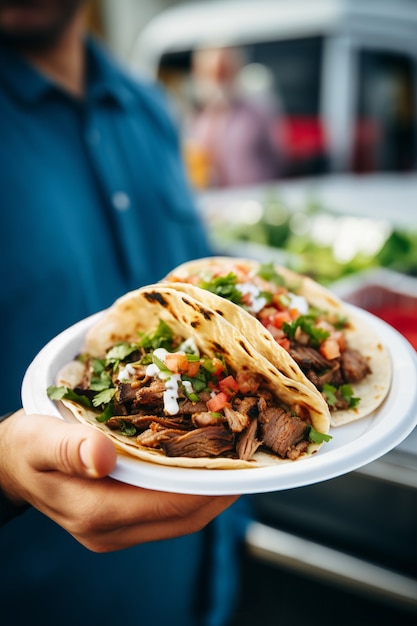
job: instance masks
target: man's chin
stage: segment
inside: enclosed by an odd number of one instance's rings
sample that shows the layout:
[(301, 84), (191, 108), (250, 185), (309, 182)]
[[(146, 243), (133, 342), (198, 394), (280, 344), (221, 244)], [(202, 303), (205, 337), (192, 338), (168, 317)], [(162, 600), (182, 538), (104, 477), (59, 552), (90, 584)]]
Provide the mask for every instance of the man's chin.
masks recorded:
[(59, 37), (59, 33), (35, 32), (15, 32), (5, 31), (0, 28), (0, 43), (19, 50), (36, 51), (46, 50), (54, 46)]
[(16, 2), (0, 2), (0, 41), (14, 47), (30, 51), (47, 49), (54, 46), (68, 27), (76, 14), (84, 4), (86, 0), (62, 0), (30, 2), (29, 0), (14, 1)]

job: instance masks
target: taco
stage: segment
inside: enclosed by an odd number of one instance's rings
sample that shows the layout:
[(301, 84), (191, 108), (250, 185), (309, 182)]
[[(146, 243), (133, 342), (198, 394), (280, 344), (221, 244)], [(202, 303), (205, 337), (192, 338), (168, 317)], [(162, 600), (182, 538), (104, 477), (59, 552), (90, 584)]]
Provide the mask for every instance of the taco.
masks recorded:
[(146, 461), (183, 467), (230, 468), (256, 467), (301, 459), (317, 451), (323, 442), (332, 438), (328, 435), (330, 423), (328, 407), (318, 392), (281, 372), (256, 350), (240, 331), (208, 306), (179, 291), (163, 285), (152, 285), (129, 293), (116, 301), (87, 333), (82, 353), (60, 372), (56, 386), (47, 389), (49, 397), (63, 402), (78, 419), (99, 428), (115, 441), (120, 450)]
[[(369, 415), (381, 404), (389, 391), (391, 380), (391, 362), (387, 351), (378, 335), (331, 292), (308, 277), (272, 263), (266, 264), (251, 260), (228, 257), (214, 257), (190, 262), (177, 267), (164, 279), (171, 285), (208, 305), (241, 331), (248, 341), (256, 345), (257, 351), (280, 369), (292, 366), (296, 368), (293, 372), (286, 370), (286, 374), (298, 380), (303, 376), (322, 394), (330, 409), (332, 426), (339, 426)], [(282, 357), (284, 352), (291, 357), (289, 362)]]

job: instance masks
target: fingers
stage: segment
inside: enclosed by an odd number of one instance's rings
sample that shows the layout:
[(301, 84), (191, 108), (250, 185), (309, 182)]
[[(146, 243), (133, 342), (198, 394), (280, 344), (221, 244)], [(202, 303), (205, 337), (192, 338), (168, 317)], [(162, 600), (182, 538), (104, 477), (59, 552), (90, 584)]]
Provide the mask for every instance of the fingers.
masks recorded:
[(176, 537), (193, 533), (199, 531), (236, 501), (239, 496), (224, 496), (212, 497), (207, 497), (203, 506), (183, 517), (179, 516), (176, 519), (167, 521), (163, 520), (140, 526), (140, 528), (133, 529), (137, 537), (127, 534), (123, 537), (123, 541), (137, 539), (140, 532), (140, 542), (148, 542), (162, 539), (170, 539)]
[[(147, 502), (156, 497), (159, 501), (161, 511), (171, 508), (172, 499), (177, 500), (178, 514), (174, 517), (161, 515), (157, 518), (144, 522), (139, 520), (133, 525), (113, 528), (101, 533), (96, 532), (76, 537), (85, 547), (95, 552), (107, 552), (119, 550), (137, 544), (174, 538), (199, 531), (237, 500), (238, 496), (187, 496), (175, 494), (148, 492)], [(184, 506), (180, 507), (183, 501)]]
[(103, 434), (89, 426), (74, 424), (68, 424), (56, 418), (45, 416), (23, 416), (31, 426), (30, 435), (26, 434), (26, 442), (30, 438), (30, 442), (26, 447), (27, 462), (37, 471), (52, 470), (80, 477), (97, 478), (109, 475), (116, 463), (116, 451), (112, 442)]

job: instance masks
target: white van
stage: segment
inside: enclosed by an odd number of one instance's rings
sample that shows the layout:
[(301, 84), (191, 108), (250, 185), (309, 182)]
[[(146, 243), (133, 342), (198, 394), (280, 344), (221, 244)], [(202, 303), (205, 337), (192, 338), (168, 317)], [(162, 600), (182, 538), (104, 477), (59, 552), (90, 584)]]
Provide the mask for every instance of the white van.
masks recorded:
[(187, 97), (187, 90), (183, 88), (189, 76), (191, 54), (196, 47), (218, 43), (244, 48), (248, 63), (268, 68), (285, 111), (285, 141), (288, 164), (288, 176), (301, 176), (335, 172), (408, 172), (417, 170), (417, 2), (412, 0), (214, 0), (178, 5), (161, 13), (148, 24), (136, 39), (131, 59), (133, 67), (158, 78), (178, 96)]

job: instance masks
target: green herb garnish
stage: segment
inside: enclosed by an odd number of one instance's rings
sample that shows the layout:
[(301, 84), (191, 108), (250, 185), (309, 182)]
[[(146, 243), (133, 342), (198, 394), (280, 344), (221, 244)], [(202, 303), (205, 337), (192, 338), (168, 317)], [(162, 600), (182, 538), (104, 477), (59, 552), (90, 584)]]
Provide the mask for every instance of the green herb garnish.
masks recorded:
[(142, 335), (138, 345), (146, 350), (155, 349), (162, 347), (169, 351), (173, 351), (174, 347), (174, 334), (172, 330), (164, 321), (160, 320), (158, 326), (154, 332), (152, 333)]
[(316, 443), (318, 444), (330, 441), (332, 438), (332, 436), (322, 433), (318, 431), (312, 426), (310, 426), (309, 429), (309, 439), (312, 443)]
[(73, 401), (88, 407), (91, 407), (91, 402), (87, 396), (78, 394), (71, 389), (65, 386), (49, 386), (47, 389), (47, 394), (50, 399), (55, 401), (59, 401), (65, 399)]
[(352, 387), (347, 384), (343, 384), (339, 389), (340, 392), (344, 400), (348, 403), (349, 407), (350, 408), (354, 408), (359, 404), (360, 400), (360, 398), (356, 397), (354, 397), (354, 393)]
[(226, 299), (236, 304), (241, 305), (242, 303), (242, 293), (236, 286), (238, 282), (237, 276), (231, 272), (224, 276), (216, 277), (209, 281), (202, 281), (199, 283), (199, 287)]
[(354, 393), (352, 387), (348, 384), (341, 385), (339, 388), (337, 388), (329, 384), (324, 384), (322, 388), (322, 392), (326, 398), (327, 402), (330, 407), (336, 406), (337, 400), (337, 394), (340, 394), (341, 398), (345, 401), (349, 409), (354, 408), (359, 404), (361, 398), (354, 397)]
[(107, 405), (112, 400), (114, 395), (116, 391), (117, 390), (113, 387), (114, 388), (108, 388), (101, 391), (95, 395), (92, 401), (93, 406), (97, 408), (101, 406), (102, 405)]
[(272, 261), (269, 263), (265, 263), (261, 264), (256, 274), (267, 281), (276, 284), (274, 285), (285, 286), (285, 280), (283, 276), (277, 272)]
[(329, 384), (324, 384), (322, 388), (322, 392), (324, 395), (329, 406), (333, 407), (335, 406), (337, 401), (336, 392), (336, 387), (333, 386)]
[(299, 328), (310, 337), (312, 346), (315, 347), (319, 347), (322, 342), (331, 334), (327, 331), (315, 325), (316, 318), (312, 315), (301, 315), (290, 323), (284, 322), (282, 328), (285, 333), (290, 339), (294, 339), (296, 331)]

